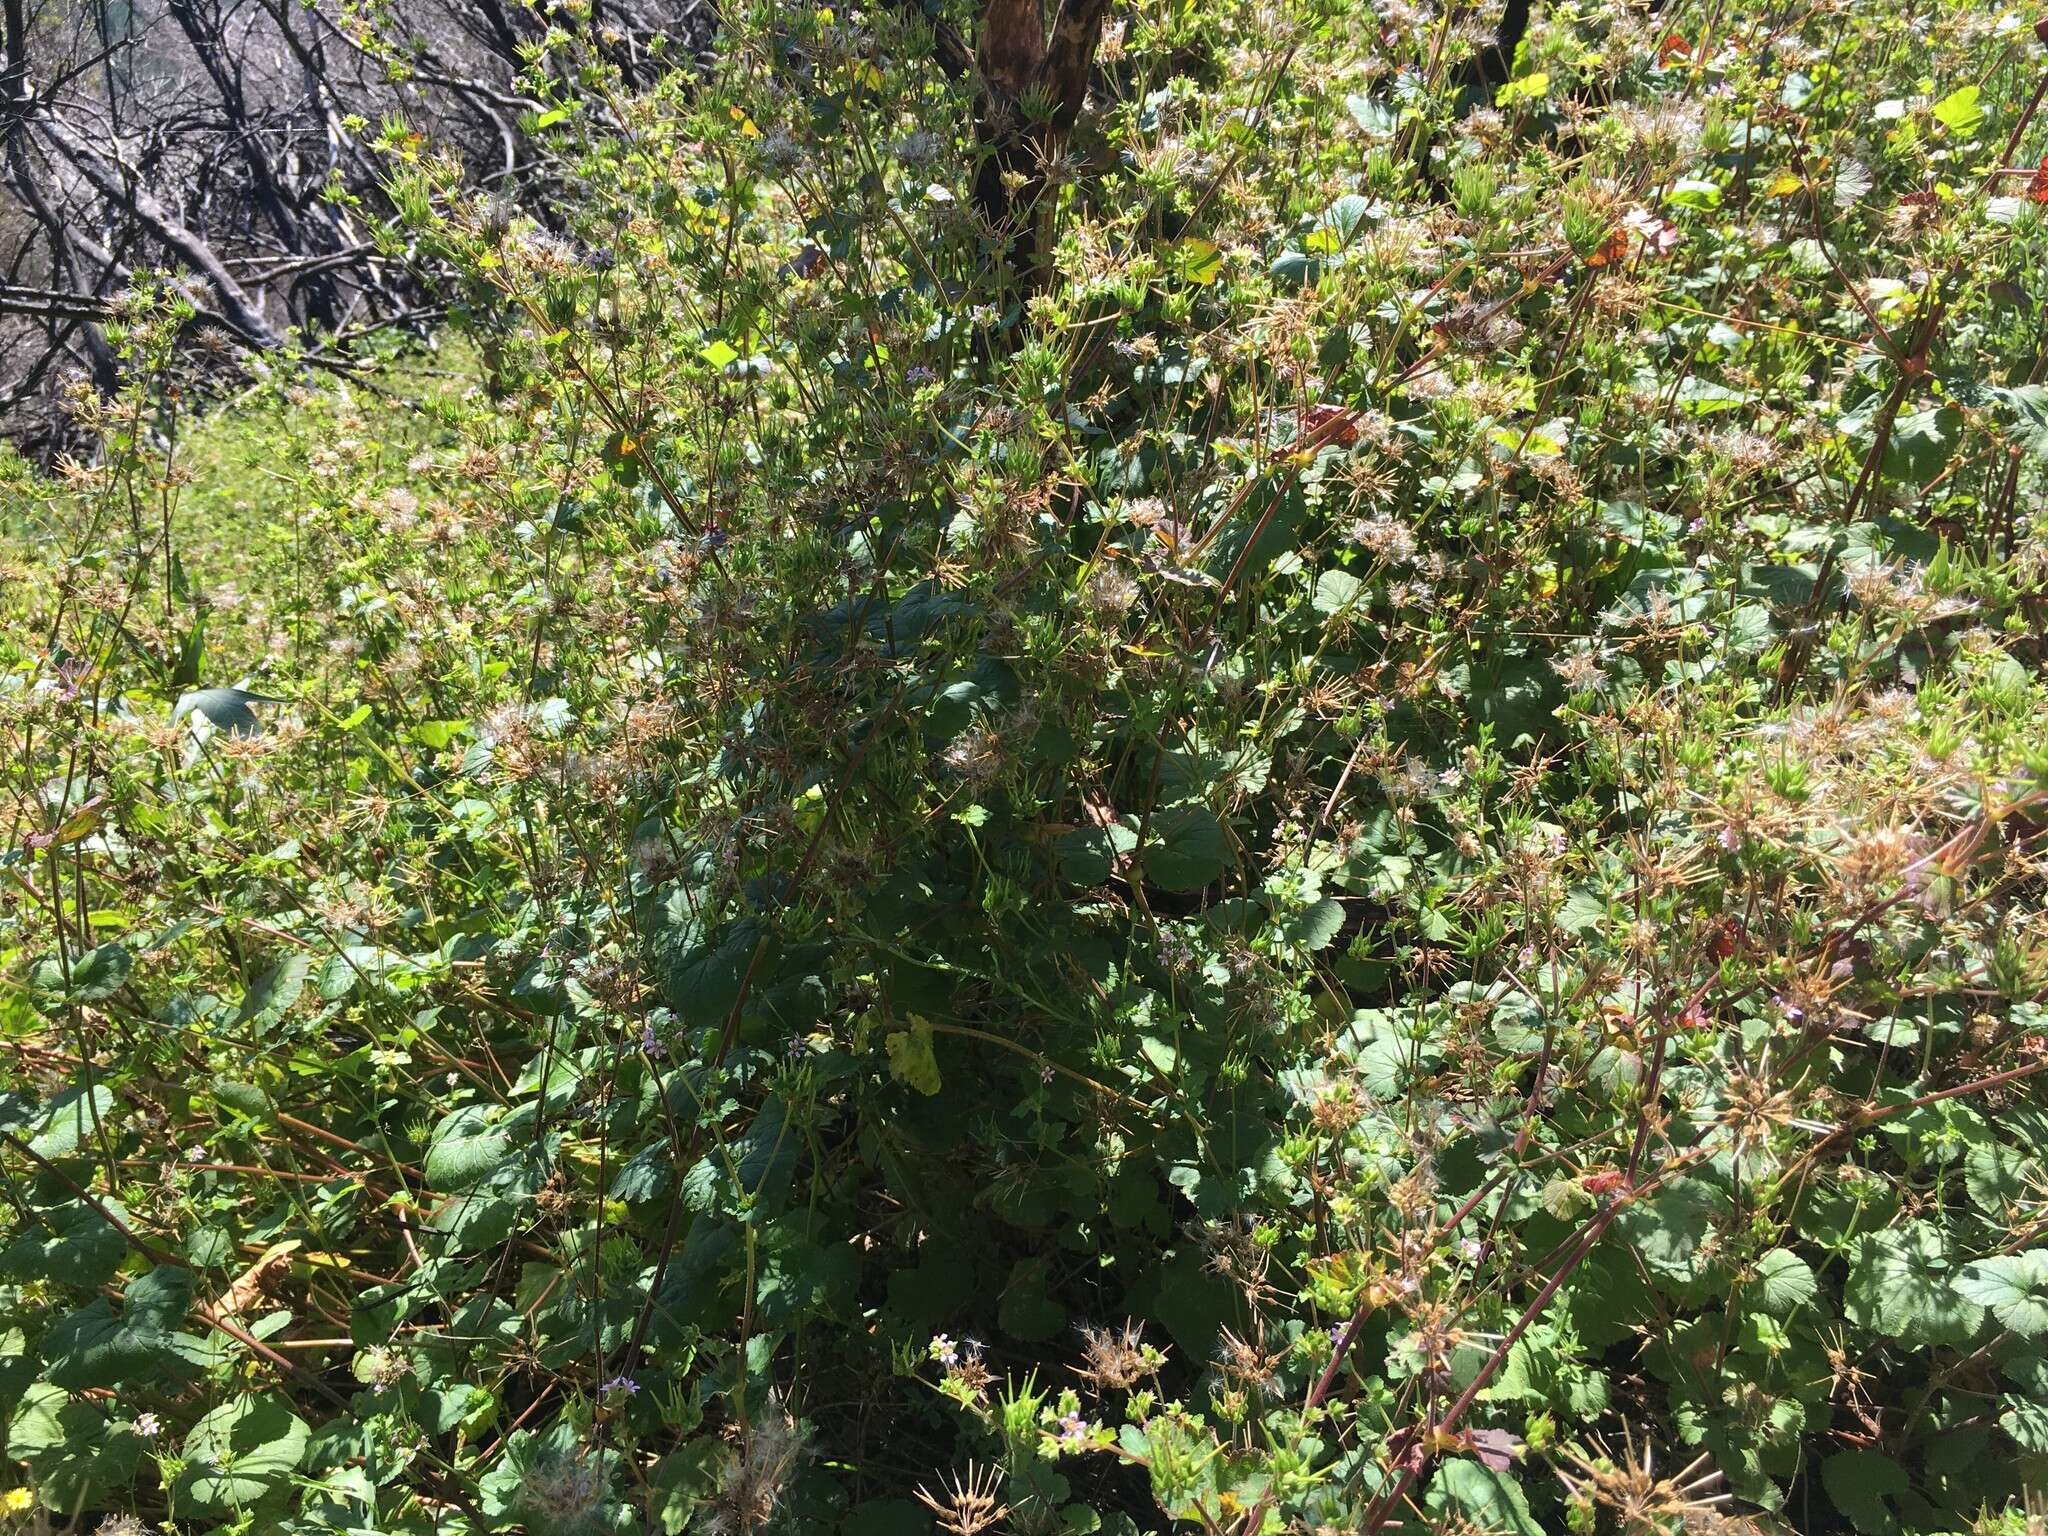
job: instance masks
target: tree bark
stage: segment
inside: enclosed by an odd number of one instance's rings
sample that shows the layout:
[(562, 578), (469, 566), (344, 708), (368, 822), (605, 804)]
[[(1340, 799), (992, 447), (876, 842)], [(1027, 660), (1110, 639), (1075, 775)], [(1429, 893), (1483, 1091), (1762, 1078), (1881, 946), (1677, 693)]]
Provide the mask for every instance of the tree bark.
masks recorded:
[(994, 233), (1013, 286), (1026, 297), (1041, 287), (1049, 274), (1045, 195), (1056, 182), (1056, 166), (1085, 102), (1090, 72), (1108, 11), (1108, 0), (1062, 0), (1048, 39), (1039, 0), (988, 0), (978, 32), (976, 59), (980, 87), (975, 127), (982, 155), (973, 194), (974, 206)]

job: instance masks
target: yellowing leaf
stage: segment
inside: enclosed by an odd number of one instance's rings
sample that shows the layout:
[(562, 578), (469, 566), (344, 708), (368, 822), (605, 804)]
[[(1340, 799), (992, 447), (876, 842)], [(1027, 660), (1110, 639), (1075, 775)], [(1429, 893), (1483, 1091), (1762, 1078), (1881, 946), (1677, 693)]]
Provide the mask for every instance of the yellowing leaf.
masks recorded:
[(1767, 194), (1771, 196), (1784, 196), (1791, 195), (1799, 191), (1803, 184), (1797, 176), (1788, 171), (1780, 173), (1767, 189)]
[(1933, 106), (1933, 116), (1958, 138), (1971, 138), (1984, 123), (1986, 115), (1980, 103), (1981, 92), (1979, 87), (1973, 85), (1960, 88)]
[(736, 360), (740, 354), (730, 345), (722, 339), (713, 342), (702, 349), (701, 354), (714, 368), (723, 368)]
[(1177, 242), (1176, 251), (1181, 274), (1187, 281), (1200, 285), (1214, 284), (1220, 274), (1222, 265), (1221, 251), (1214, 242), (1196, 237), (1187, 237)]
[(1546, 71), (1538, 71), (1504, 83), (1496, 93), (1496, 106), (1510, 106), (1522, 102), (1539, 100), (1547, 96), (1551, 84)]
[(798, 830), (807, 836), (814, 835), (823, 824), (827, 809), (826, 798), (822, 786), (813, 784), (794, 800), (791, 807), (792, 818)]
[(66, 846), (82, 839), (98, 828), (103, 818), (104, 796), (96, 796), (72, 812), (55, 831), (51, 840), (55, 846)]
[(468, 729), (470, 723), (466, 720), (453, 719), (449, 720), (429, 720), (421, 722), (411, 729), (412, 736), (431, 750), (439, 751), (448, 748), (457, 736)]
[(933, 1047), (933, 1027), (929, 1021), (913, 1014), (909, 1016), (911, 1027), (907, 1030), (889, 1032), (884, 1041), (891, 1077), (928, 1096), (935, 1095), (941, 1090), (941, 1079)]

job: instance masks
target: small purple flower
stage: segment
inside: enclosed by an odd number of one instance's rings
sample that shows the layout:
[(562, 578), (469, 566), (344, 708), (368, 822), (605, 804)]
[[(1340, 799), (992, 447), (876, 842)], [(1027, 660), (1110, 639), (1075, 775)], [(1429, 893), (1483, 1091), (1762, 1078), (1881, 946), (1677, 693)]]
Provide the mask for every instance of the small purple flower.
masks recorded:
[(162, 1427), (160, 1419), (154, 1412), (145, 1411), (136, 1415), (133, 1424), (134, 1432), (145, 1440), (157, 1438), (161, 1433)]
[(638, 1393), (640, 1389), (636, 1381), (625, 1375), (619, 1375), (603, 1383), (599, 1389), (601, 1395), (606, 1396), (621, 1394), (629, 1397)]
[(1078, 1447), (1085, 1445), (1090, 1433), (1090, 1425), (1077, 1413), (1070, 1413), (1061, 1418), (1058, 1439), (1061, 1446)]
[(1169, 972), (1177, 972), (1192, 967), (1199, 957), (1194, 944), (1187, 935), (1176, 929), (1161, 929), (1158, 945), (1158, 955), (1161, 968)]
[(651, 1024), (643, 1024), (640, 1034), (640, 1048), (647, 1057), (653, 1060), (659, 1060), (667, 1054), (666, 1048)]
[(947, 1334), (934, 1335), (930, 1347), (931, 1355), (941, 1363), (949, 1367), (958, 1364), (960, 1357), (958, 1346)]
[(936, 371), (922, 363), (907, 368), (904, 375), (905, 382), (913, 386), (934, 382), (937, 377)]

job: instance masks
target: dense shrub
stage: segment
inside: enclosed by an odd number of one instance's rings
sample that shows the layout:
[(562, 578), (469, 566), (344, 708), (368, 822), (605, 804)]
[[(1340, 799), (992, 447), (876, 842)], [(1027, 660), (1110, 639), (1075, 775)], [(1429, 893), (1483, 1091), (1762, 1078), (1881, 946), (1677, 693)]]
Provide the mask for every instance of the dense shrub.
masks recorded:
[(105, 449), (58, 480), (11, 479), (6, 965), (0, 1364), (19, 1519), (254, 1531), (1055, 1531), (2014, 1530), (2048, 1444), (2044, 865), (2042, 218), (2041, 46), (2015, 17), (1980, 7), (1560, 9), (1537, 19), (1491, 104), (1468, 84), (1472, 24), (1408, 5), (1225, 2), (1119, 14), (1045, 209), (1049, 280), (1022, 282), (974, 211), (970, 98), (914, 12), (733, 6), (710, 87), (607, 98), (618, 134), (556, 124), (582, 171), (562, 237), (507, 218), (397, 124), (384, 139), (404, 239), (466, 274), (465, 341), (370, 386), (278, 382), (200, 421), (163, 381), (176, 295), (133, 299), (120, 397), (80, 403)]

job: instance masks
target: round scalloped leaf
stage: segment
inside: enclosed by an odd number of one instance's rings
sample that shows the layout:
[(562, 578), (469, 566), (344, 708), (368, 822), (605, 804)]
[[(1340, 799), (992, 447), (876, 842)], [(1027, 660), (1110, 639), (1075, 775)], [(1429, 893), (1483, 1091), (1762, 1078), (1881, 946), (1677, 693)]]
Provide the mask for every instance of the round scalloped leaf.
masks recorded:
[(1344, 925), (1345, 913), (1341, 903), (1334, 898), (1324, 897), (1298, 913), (1292, 914), (1278, 925), (1281, 933), (1288, 941), (1308, 951), (1319, 951), (1334, 941)]
[(1533, 1517), (1524, 1492), (1511, 1473), (1495, 1470), (1479, 1461), (1463, 1457), (1446, 1458), (1438, 1468), (1426, 1499), (1429, 1510), (1440, 1517), (1453, 1510), (1487, 1531), (1511, 1532), (1515, 1536), (1540, 1536), (1542, 1528)]
[(513, 1147), (512, 1131), (497, 1106), (469, 1105), (452, 1112), (439, 1123), (422, 1167), (430, 1185), (437, 1190), (461, 1191), (481, 1182), (506, 1159)]
[(97, 1507), (105, 1494), (126, 1485), (140, 1461), (145, 1443), (125, 1424), (114, 1424), (89, 1400), (75, 1397), (50, 1383), (39, 1382), (26, 1389), (11, 1419), (6, 1445), (8, 1455), (28, 1465), (38, 1498), (46, 1507), (68, 1515), (82, 1508)]
[(1136, 848), (1136, 833), (1118, 820), (1105, 825), (1085, 825), (1069, 831), (1052, 844), (1061, 879), (1077, 885), (1092, 886), (1108, 881), (1120, 859)]
[(51, 1102), (36, 1133), (27, 1143), (31, 1151), (44, 1159), (57, 1160), (73, 1156), (83, 1147), (91, 1144), (100, 1126), (114, 1108), (115, 1098), (113, 1090), (104, 1084), (96, 1084), (89, 1093), (82, 1088), (70, 1088)]
[(1822, 1481), (1831, 1500), (1859, 1531), (1871, 1536), (1887, 1536), (1898, 1529), (1898, 1521), (1887, 1501), (1907, 1493), (1911, 1482), (1903, 1466), (1891, 1457), (1875, 1450), (1853, 1449), (1830, 1456), (1821, 1464)]
[(183, 1317), (194, 1287), (192, 1272), (171, 1266), (158, 1266), (128, 1284), (118, 1316), (105, 1296), (97, 1297), (56, 1324), (42, 1340), (45, 1369), (51, 1382), (73, 1391), (112, 1386), (121, 1382), (154, 1377), (159, 1383), (178, 1369), (174, 1330)]
[(44, 957), (35, 962), (30, 973), (30, 987), (39, 1000), (57, 1003), (79, 1003), (99, 1001), (111, 996), (127, 981), (133, 966), (132, 954), (121, 943), (109, 943), (70, 959), (68, 967), (55, 956)]
[(260, 1503), (285, 1489), (304, 1455), (311, 1431), (280, 1396), (254, 1395), (237, 1398), (206, 1415), (193, 1427), (182, 1449), (189, 1464), (172, 1489), (172, 1505), (179, 1519), (225, 1516)]
[(1146, 880), (1162, 889), (1174, 892), (1198, 892), (1222, 876), (1231, 863), (1227, 834), (1219, 820), (1205, 807), (1192, 805), (1167, 808), (1156, 813), (1150, 822), (1148, 843), (1143, 855)]
[(172, 721), (176, 723), (195, 713), (207, 720), (215, 729), (234, 736), (255, 735), (260, 728), (256, 715), (249, 706), (253, 703), (278, 703), (284, 700), (234, 687), (217, 687), (188, 692), (181, 696), (173, 710)]
[(1968, 1300), (1989, 1309), (2002, 1327), (2026, 1339), (2036, 1338), (2048, 1332), (2048, 1250), (2037, 1249), (2015, 1254), (2000, 1255), (1970, 1263), (1954, 1280), (1955, 1291)]
[(42, 1213), (0, 1252), (0, 1279), (23, 1281), (62, 1275), (68, 1283), (83, 1287), (96, 1286), (111, 1276), (128, 1249), (121, 1232), (108, 1221), (107, 1213), (124, 1222), (127, 1218), (125, 1206), (110, 1197), (100, 1198), (107, 1215), (79, 1201)]
[(1970, 1337), (1983, 1321), (1984, 1307), (1960, 1293), (1939, 1231), (1926, 1222), (1910, 1222), (1902, 1226), (1865, 1235), (1858, 1241), (1855, 1259), (1844, 1290), (1845, 1312), (1854, 1323), (1915, 1344), (1956, 1344)]
[(1781, 1315), (1810, 1301), (1816, 1293), (1816, 1278), (1808, 1263), (1790, 1250), (1779, 1248), (1766, 1253), (1756, 1262), (1746, 1297), (1752, 1305), (1774, 1314)]

